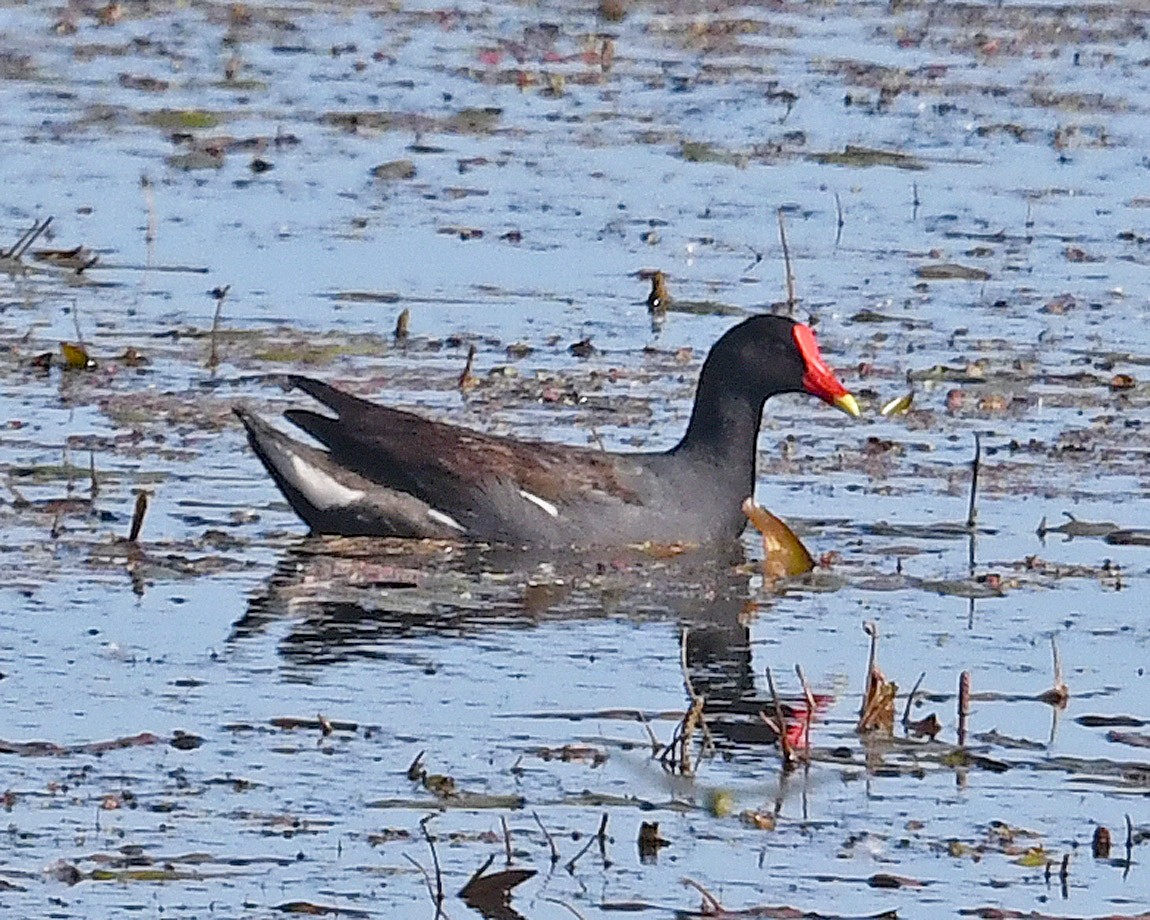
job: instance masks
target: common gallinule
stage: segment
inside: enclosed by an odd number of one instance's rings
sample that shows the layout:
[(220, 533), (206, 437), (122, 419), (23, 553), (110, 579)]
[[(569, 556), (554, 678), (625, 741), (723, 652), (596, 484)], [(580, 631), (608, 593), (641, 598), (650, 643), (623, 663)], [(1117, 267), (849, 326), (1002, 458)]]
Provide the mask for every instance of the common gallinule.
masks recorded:
[(736, 539), (746, 524), (740, 503), (754, 491), (758, 433), (764, 401), (779, 393), (807, 392), (857, 417), (858, 404), (822, 359), (811, 328), (783, 317), (759, 314), (736, 325), (719, 339), (704, 362), (687, 431), (676, 447), (661, 453), (611, 453), (580, 447), (488, 435), (366, 401), (318, 380), (292, 375), (288, 381), (329, 408), (334, 416), (301, 409), (286, 410), (285, 417), (326, 447), (325, 451), (293, 440), (241, 406), (236, 408), (253, 448), (293, 508), (314, 533), (459, 539), (519, 544), (596, 546), (651, 542), (711, 543)]

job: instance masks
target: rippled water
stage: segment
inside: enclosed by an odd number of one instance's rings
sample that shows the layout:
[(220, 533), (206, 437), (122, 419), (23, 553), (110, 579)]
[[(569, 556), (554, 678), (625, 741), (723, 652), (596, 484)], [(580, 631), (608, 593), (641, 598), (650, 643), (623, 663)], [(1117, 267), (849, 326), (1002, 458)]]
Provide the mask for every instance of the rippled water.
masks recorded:
[[(1144, 4), (979, 4), (630, 4), (616, 20), (587, 4), (204, 3), (82, 8), (0, 3), (0, 148), (8, 192), (0, 217), (0, 246), (8, 250), (36, 220), (54, 220), (32, 249), (86, 247), (100, 260), (80, 275), (24, 257), (0, 280), (0, 684), (7, 847), (0, 851), (0, 899), (16, 916), (261, 915), (312, 907), (400, 917), (435, 914), (420, 868), (435, 874), (419, 821), (429, 814), (451, 917), (471, 912), (454, 895), (490, 855), (505, 867), (505, 819), (515, 866), (539, 870), (511, 896), (521, 916), (612, 916), (624, 906), (658, 916), (699, 909), (692, 878), (731, 911), (783, 905), (821, 915), (939, 915), (987, 908), (1051, 915), (1134, 914), (1145, 909), (1147, 630), (1141, 602), (1147, 548), (1034, 531), (1068, 519), (1150, 528), (1146, 505), (1147, 125)], [(290, 401), (265, 375), (293, 369), (354, 384), (364, 393), (486, 429), (617, 447), (665, 447), (680, 435), (698, 362), (735, 314), (765, 309), (786, 297), (777, 211), (782, 208), (803, 316), (814, 315), (825, 352), (867, 410), (859, 424), (796, 396), (771, 401), (761, 443), (759, 500), (796, 525), (816, 555), (838, 553), (814, 579), (777, 592), (763, 585), (751, 537), (743, 560), (532, 559), (310, 543), (246, 446), (229, 410), (240, 399), (271, 415)], [(863, 620), (880, 624), (879, 664), (904, 695), (925, 670), (917, 717), (938, 713), (939, 741), (880, 741), (854, 732), (867, 661)], [(768, 666), (790, 700), (801, 692), (794, 664), (829, 702), (814, 723), (812, 766), (784, 776), (759, 724)], [(706, 696), (717, 751), (687, 780), (652, 761), (648, 729), (665, 744), (688, 704), (683, 674)], [(953, 752), (960, 672), (972, 673), (971, 761)], [(982, 436), (977, 543), (945, 524), (966, 520), (974, 432)], [(679, 307), (653, 328), (642, 270), (664, 270)], [(96, 369), (38, 368), (36, 357), (82, 338)], [(1071, 696), (1064, 712), (1032, 699), (1052, 686), (1051, 637), (1056, 638)], [(122, 545), (138, 489), (153, 494), (139, 548)], [(407, 771), (421, 751), (427, 772), (451, 777), (460, 793), (443, 799)], [(641, 821), (655, 821), (670, 845), (646, 862), (635, 847)], [(463, 397), (455, 383), (473, 343), (479, 386)], [(914, 409), (885, 419), (877, 408), (914, 387)], [(1091, 858), (1096, 823), (1113, 834), (1111, 858)], [(379, 179), (373, 168), (404, 159), (415, 176)], [(406, 307), (413, 339), (397, 348), (391, 330)], [(212, 288), (228, 286), (214, 337)], [(1080, 723), (1086, 715), (1130, 716), (1127, 725)], [(581, 360), (567, 347), (587, 337), (598, 352)], [(967, 279), (928, 277), (957, 264)]]

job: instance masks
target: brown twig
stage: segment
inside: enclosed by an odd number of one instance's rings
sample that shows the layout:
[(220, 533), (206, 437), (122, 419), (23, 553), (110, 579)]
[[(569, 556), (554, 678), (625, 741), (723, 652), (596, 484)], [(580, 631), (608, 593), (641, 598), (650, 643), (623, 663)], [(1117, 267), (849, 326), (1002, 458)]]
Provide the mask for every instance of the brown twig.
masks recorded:
[(433, 839), (427, 828), (427, 823), (435, 817), (435, 815), (429, 815), (420, 820), (420, 826), (423, 834), (429, 846), (432, 856), (436, 883), (435, 902), (437, 911), (436, 918), (442, 914), (442, 906), (445, 900), (441, 870)]
[(970, 711), (971, 683), (971, 676), (969, 671), (963, 671), (960, 676), (958, 694), (958, 718), (957, 737), (959, 746), (964, 746), (966, 741), (967, 727), (967, 721)]
[(1038, 696), (1039, 700), (1057, 708), (1064, 708), (1068, 703), (1070, 696), (1070, 691), (1063, 678), (1063, 672), (1059, 649), (1056, 640), (1056, 636), (1051, 635), (1051, 639), (1053, 662), (1053, 683), (1052, 687)]
[(577, 862), (604, 833), (607, 821), (607, 816), (605, 813), (601, 820), (599, 832), (594, 836), (590, 837), (582, 849), (566, 863), (565, 868), (571, 874), (573, 874)]
[(493, 863), (495, 859), (495, 855), (489, 855), (485, 862), (472, 875), (460, 890), (460, 896), (466, 898), (473, 885), (479, 880)]
[(478, 383), (477, 379), (473, 373), (473, 367), (477, 351), (475, 345), (470, 344), (464, 368), (458, 379), (457, 386), (460, 391), (465, 393), (474, 388)]
[(682, 885), (694, 888), (704, 899), (703, 913), (709, 914), (721, 915), (727, 913), (719, 900), (704, 887), (699, 883), (689, 878), (682, 878)]
[(157, 224), (155, 206), (155, 199), (152, 182), (147, 175), (142, 175), (140, 184), (144, 197), (145, 206), (147, 214), (145, 237), (146, 248), (148, 252), (148, 260), (150, 264), (152, 250), (157, 237)]
[(872, 693), (871, 684), (876, 669), (878, 634), (878, 628), (876, 623), (872, 621), (866, 621), (863, 625), (865, 634), (870, 638), (870, 645), (868, 657), (867, 673), (865, 685), (864, 697), (860, 706), (859, 717), (859, 725), (861, 729)]
[(981, 444), (979, 432), (974, 432), (975, 448), (974, 455), (971, 462), (971, 475), (970, 492), (966, 525), (968, 529), (972, 530), (976, 527), (977, 511), (976, 502), (981, 453)]
[(690, 629), (685, 627), (681, 635), (680, 650), (680, 665), (685, 689), (692, 702), (692, 709), (694, 713), (693, 727), (696, 722), (700, 728), (703, 736), (703, 742), (700, 752), (700, 757), (709, 755), (714, 750), (714, 741), (705, 717), (705, 706), (706, 698), (696, 692), (691, 679), (688, 665), (687, 644)]
[(787, 732), (786, 720), (781, 701), (777, 693), (771, 669), (768, 667), (765, 672), (774, 710), (773, 720), (763, 719), (777, 732), (783, 769), (786, 771), (792, 769), (794, 765), (794, 755)]
[(695, 772), (691, 752), (692, 741), (696, 728), (702, 728), (703, 742), (699, 757), (705, 756), (713, 750), (714, 744), (705, 716), (705, 697), (696, 692), (690, 677), (687, 660), (687, 642), (690, 629), (685, 627), (681, 632), (680, 649), (680, 665), (685, 691), (690, 701), (689, 705), (673, 734), (670, 744), (657, 754), (664, 768), (685, 776), (693, 776)]
[[(434, 904), (436, 900), (431, 878), (426, 869), (416, 860), (408, 854), (404, 853), (404, 857), (416, 867), (422, 873), (429, 895)], [(439, 905), (436, 904), (437, 909), (436, 916), (440, 916), (442, 912)]]
[(925, 678), (926, 673), (924, 670), (920, 675), (909, 694), (901, 721), (902, 726), (906, 728), (910, 720), (910, 714), (915, 696)]
[(609, 815), (605, 812), (602, 816), (599, 828), (595, 838), (599, 844), (601, 856), (605, 866), (609, 865), (606, 848), (607, 847), (608, 837), (606, 832)]
[(783, 208), (778, 208), (777, 215), (780, 238), (784, 259), (787, 298), (786, 302), (789, 311), (793, 312), (796, 303), (795, 282), (790, 256), (789, 247), (786, 234)]
[(78, 314), (78, 301), (73, 299), (71, 307), (71, 311), (77, 343), (84, 348), (85, 345), (82, 333), (80, 326)]
[(552, 837), (543, 824), (537, 813), (533, 811), (532, 816), (538, 826), (544, 835), (549, 847), (551, 855), (551, 861), (552, 865), (556, 864), (561, 858), (558, 850)]
[(0, 253), (4, 258), (19, 260), (43, 233), (48, 229), (54, 218), (50, 215), (41, 222), (35, 218), (31, 228), (24, 232), (13, 246), (5, 252)]
[(795, 669), (803, 691), (806, 704), (806, 714), (804, 722), (804, 758), (809, 765), (810, 759), (811, 743), (810, 734), (816, 703), (813, 693), (810, 688), (801, 665), (796, 664)]
[(658, 757), (665, 749), (663, 745), (658, 739), (644, 713), (640, 711), (637, 714), (639, 720), (646, 730), (652, 749), (652, 758)]
[(218, 334), (222, 313), (223, 304), (230, 290), (230, 284), (212, 289), (211, 294), (215, 300), (215, 309), (210, 334), (210, 350), (207, 365), (209, 369), (214, 370), (219, 365), (218, 346)]
[(90, 466), (89, 470), (90, 476), (90, 498), (93, 503), (99, 495), (99, 484), (94, 457), (94, 451), (90, 451)]
[(128, 537), (128, 541), (133, 543), (137, 542), (144, 520), (148, 507), (148, 493), (140, 489), (136, 495), (134, 510)]
[(512, 850), (511, 833), (505, 816), (501, 816), (501, 821), (504, 838), (505, 847), (506, 865), (511, 866), (513, 859)]
[(565, 908), (573, 914), (579, 920), (586, 920), (583, 914), (569, 904), (556, 898), (546, 897), (548, 898), (543, 898), (544, 901), (558, 905)]

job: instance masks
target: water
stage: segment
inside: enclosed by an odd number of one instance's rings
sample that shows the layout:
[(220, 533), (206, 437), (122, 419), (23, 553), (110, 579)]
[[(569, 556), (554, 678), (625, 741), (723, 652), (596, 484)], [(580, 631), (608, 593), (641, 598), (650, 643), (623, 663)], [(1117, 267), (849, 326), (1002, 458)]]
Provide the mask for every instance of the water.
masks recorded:
[[(783, 905), (822, 914), (930, 916), (989, 907), (1051, 915), (1144, 911), (1145, 727), (1080, 724), (1090, 713), (1146, 720), (1145, 548), (1034, 532), (1065, 517), (1145, 529), (1146, 207), (1147, 79), (1137, 5), (715, 5), (637, 4), (617, 23), (575, 4), (319, 4), (151, 4), (101, 25), (93, 13), (5, 3), (0, 11), (5, 248), (38, 219), (55, 218), (34, 249), (86, 246), (101, 258), (79, 278), (31, 260), (0, 281), (0, 523), (0, 689), (3, 780), (9, 829), (0, 862), (4, 901), (20, 916), (263, 914), (294, 903), (387, 916), (434, 915), (422, 872), (435, 873), (419, 821), (429, 815), (452, 917), (470, 911), (454, 895), (490, 855), (504, 868), (506, 820), (515, 865), (539, 871), (511, 896), (522, 916), (612, 916), (623, 903), (668, 916), (701, 903), (690, 877), (731, 910)], [(736, 312), (762, 310), (785, 297), (777, 209), (783, 209), (802, 315), (816, 317), (823, 349), (867, 410), (858, 424), (798, 396), (772, 400), (763, 427), (758, 500), (797, 525), (814, 554), (839, 553), (811, 585), (764, 587), (750, 536), (743, 561), (512, 559), (310, 544), (247, 447), (229, 409), (238, 399), (271, 416), (293, 401), (263, 376), (293, 369), (356, 384), (361, 392), (487, 430), (623, 448), (666, 447), (681, 434), (699, 361)], [(937, 744), (861, 739), (854, 730), (866, 667), (865, 620), (880, 624), (879, 665), (898, 686), (897, 715), (919, 674), (942, 726)], [(813, 726), (814, 763), (786, 776), (759, 726), (768, 666), (790, 700), (800, 693), (795, 663), (830, 701)], [(694, 687), (704, 690), (718, 751), (686, 779), (651, 761), (648, 729), (665, 744), (688, 705), (681, 660)], [(976, 546), (936, 528), (966, 519), (974, 432), (983, 438)], [(653, 329), (640, 270), (661, 268), (682, 307)], [(82, 337), (98, 368), (36, 370), (32, 358)], [(960, 672), (972, 673), (971, 764), (954, 757)], [(1033, 699), (1052, 685), (1052, 636), (1072, 695), (1064, 712)], [(426, 772), (451, 777), (463, 795), (443, 800), (407, 771), (421, 751)], [(152, 493), (140, 548), (123, 547), (136, 489)], [(921, 279), (916, 271), (949, 262), (985, 271), (985, 281)], [(647, 863), (635, 847), (643, 820), (671, 843)], [(902, 153), (916, 169), (870, 164), (846, 145)], [(463, 398), (455, 385), (472, 342), (480, 385)], [(400, 309), (411, 310), (412, 344), (396, 349), (390, 335)], [(381, 181), (372, 168), (411, 159), (415, 178)], [(913, 411), (882, 419), (877, 408), (910, 387)], [(1114, 835), (1110, 860), (1089, 855), (1096, 823)], [(215, 369), (209, 368), (216, 286), (224, 286)], [(206, 150), (219, 168), (182, 170), (179, 157)], [(135, 743), (97, 754), (83, 745), (135, 737)], [(588, 336), (599, 351), (580, 360), (567, 347)], [(605, 814), (609, 841), (585, 851)]]

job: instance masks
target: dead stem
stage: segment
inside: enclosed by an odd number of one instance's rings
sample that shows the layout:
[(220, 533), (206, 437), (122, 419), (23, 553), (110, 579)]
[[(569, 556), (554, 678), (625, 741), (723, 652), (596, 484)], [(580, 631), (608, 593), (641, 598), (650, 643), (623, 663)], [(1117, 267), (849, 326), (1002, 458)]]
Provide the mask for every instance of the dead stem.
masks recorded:
[(394, 337), (397, 342), (404, 342), (409, 338), (410, 311), (408, 308), (404, 308), (397, 317), (394, 333)]
[[(435, 904), (435, 893), (430, 876), (425, 868), (416, 860), (408, 854), (404, 853), (404, 857), (416, 867), (423, 876), (428, 892), (430, 898)], [(440, 904), (436, 904), (436, 919), (445, 915)]]
[(48, 229), (55, 217), (49, 216), (41, 222), (35, 218), (31, 228), (24, 232), (10, 249), (4, 252), (0, 252), (0, 257), (18, 261), (44, 232)]
[(465, 897), (474, 884), (479, 880), (493, 863), (495, 859), (495, 855), (489, 855), (485, 862), (476, 870), (461, 889), (459, 893), (461, 897)]
[(561, 858), (558, 850), (552, 837), (543, 824), (537, 813), (533, 811), (532, 816), (538, 826), (543, 834), (549, 846), (551, 857), (551, 864), (554, 866)]
[(785, 227), (784, 212), (780, 207), (777, 212), (780, 240), (784, 256), (785, 276), (788, 310), (793, 313), (796, 303), (795, 282)]
[(773, 719), (763, 719), (777, 734), (781, 758), (784, 771), (792, 769), (794, 765), (794, 756), (787, 730), (786, 720), (781, 701), (777, 693), (771, 669), (767, 667), (766, 676), (774, 712)]
[(71, 307), (71, 311), (77, 343), (84, 348), (85, 345), (79, 321), (78, 312), (78, 301), (73, 299)]
[(652, 758), (659, 757), (664, 748), (662, 744), (658, 739), (644, 713), (640, 712), (637, 713), (639, 720), (647, 732), (652, 749)]
[(916, 695), (921, 685), (925, 678), (926, 673), (924, 670), (920, 675), (909, 694), (906, 703), (903, 715), (902, 716), (901, 723), (904, 729), (908, 726), (912, 706)]
[(965, 745), (967, 730), (967, 721), (970, 711), (971, 683), (971, 676), (969, 671), (964, 671), (960, 674), (958, 697), (958, 719), (957, 738), (959, 747)]
[(141, 531), (146, 513), (148, 509), (148, 493), (142, 490), (137, 492), (133, 514), (128, 537), (128, 541), (133, 543), (137, 542), (139, 535)]
[(727, 912), (720, 901), (703, 886), (692, 879), (686, 877), (682, 879), (682, 885), (693, 888), (703, 897), (704, 901), (703, 912), (707, 914), (716, 914), (721, 915)]
[(835, 249), (840, 245), (842, 235), (845, 224), (844, 216), (840, 194), (836, 191), (834, 195), (836, 210), (836, 222)]
[(442, 875), (437, 853), (433, 840), (427, 828), (428, 822), (437, 816), (429, 815), (420, 820), (420, 826), (423, 834), (429, 846), (432, 855), (436, 882), (435, 902), (437, 910), (436, 917), (442, 915), (442, 907), (445, 898), (444, 893)]
[(218, 334), (222, 313), (223, 303), (230, 290), (230, 284), (212, 289), (211, 294), (215, 300), (215, 309), (210, 334), (210, 348), (207, 366), (210, 370), (214, 370), (219, 365), (218, 346)]
[(1059, 649), (1057, 645), (1056, 636), (1052, 634), (1051, 639), (1053, 662), (1053, 683), (1052, 687), (1038, 696), (1039, 700), (1057, 708), (1065, 708), (1070, 698), (1070, 691), (1063, 678), (1063, 672)]
[(506, 864), (509, 868), (513, 862), (511, 836), (511, 833), (505, 816), (500, 817), (504, 837)]
[(968, 529), (974, 530), (976, 524), (977, 514), (976, 502), (981, 453), (981, 444), (979, 432), (974, 432), (975, 448), (974, 455), (971, 462), (971, 475), (970, 492), (966, 525)]
[(866, 621), (863, 625), (865, 634), (870, 638), (870, 643), (864, 697), (859, 711), (860, 725), (867, 708), (871, 692), (871, 677), (876, 668), (878, 633), (877, 624), (873, 621)]
[(877, 645), (879, 633), (877, 623), (868, 620), (864, 625), (864, 630), (871, 640), (866, 681), (863, 700), (856, 729), (857, 733), (866, 733), (880, 728), (888, 734), (893, 733), (894, 717), (894, 705), (897, 693), (897, 685), (887, 680), (877, 664)]
[(696, 718), (703, 735), (703, 746), (700, 752), (701, 757), (709, 754), (714, 748), (713, 738), (707, 724), (704, 711), (705, 703), (705, 697), (697, 693), (693, 686), (690, 675), (687, 656), (687, 641), (689, 633), (689, 626), (682, 631), (680, 646), (680, 666), (686, 692), (692, 701), (692, 708), (697, 710)]
[(157, 225), (155, 205), (155, 199), (152, 182), (147, 175), (141, 175), (140, 185), (144, 198), (145, 207), (147, 215), (145, 235), (145, 241), (148, 254), (147, 261), (151, 263), (152, 252), (157, 236)]
[(565, 867), (569, 874), (574, 874), (574, 870), (577, 862), (590, 848), (598, 839), (602, 848), (606, 847), (603, 839), (607, 822), (607, 816), (605, 813), (602, 817), (599, 830), (597, 834), (589, 839), (582, 849), (566, 863)]
[(573, 914), (579, 920), (586, 920), (586, 918), (575, 908), (569, 904), (556, 898), (549, 898), (542, 898), (546, 902), (552, 903), (565, 908)]
[(692, 741), (696, 728), (701, 729), (703, 736), (700, 757), (708, 755), (714, 748), (713, 738), (707, 725), (705, 715), (705, 697), (697, 694), (690, 679), (686, 653), (689, 628), (684, 628), (681, 633), (680, 652), (680, 664), (685, 691), (690, 699), (690, 704), (676, 728), (670, 743), (658, 756), (665, 768), (685, 776), (691, 776), (695, 774), (691, 753)]
[(801, 665), (796, 663), (795, 669), (803, 691), (806, 704), (806, 714), (804, 722), (804, 758), (809, 765), (811, 746), (810, 732), (816, 705), (815, 699), (808, 683)]
[(461, 392), (465, 393), (472, 389), (477, 385), (478, 381), (473, 372), (473, 367), (476, 355), (476, 348), (474, 344), (470, 344), (464, 368), (457, 381), (457, 387)]

